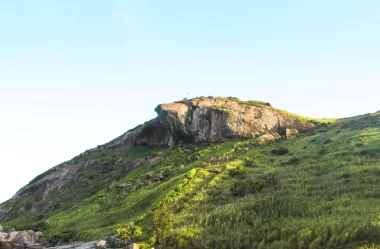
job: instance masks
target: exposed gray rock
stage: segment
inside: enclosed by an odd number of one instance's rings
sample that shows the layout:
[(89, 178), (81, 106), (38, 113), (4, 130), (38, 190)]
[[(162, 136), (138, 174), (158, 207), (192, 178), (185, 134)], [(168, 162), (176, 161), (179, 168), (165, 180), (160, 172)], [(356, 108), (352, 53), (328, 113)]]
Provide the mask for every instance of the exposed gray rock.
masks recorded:
[(13, 231), (9, 233), (0, 233), (0, 241), (7, 241), (12, 242), (12, 244), (16, 246), (21, 245), (30, 245), (34, 244), (38, 241), (42, 234), (41, 232), (35, 232), (30, 230), (28, 231)]
[(106, 240), (106, 247), (109, 248), (122, 248), (126, 247), (129, 243), (128, 240), (126, 240), (122, 239), (120, 235), (116, 234), (116, 235), (108, 237)]
[(34, 242), (32, 237), (31, 234), (25, 231), (21, 232), (19, 232), (14, 239), (10, 240), (15, 244), (21, 245), (26, 244), (32, 244)]
[(107, 241), (105, 240), (101, 240), (96, 244), (96, 248), (98, 249), (102, 249), (106, 248)]
[(129, 245), (129, 249), (139, 249), (139, 248), (138, 244), (134, 243), (132, 243)]
[(9, 238), (9, 234), (8, 233), (0, 232), (0, 241), (4, 241), (8, 239)]
[(143, 124), (129, 131), (119, 138), (103, 146), (100, 150), (128, 147), (132, 147), (138, 145), (144, 145), (155, 146), (160, 145), (171, 146), (189, 142), (219, 142), (225, 139), (236, 138), (257, 138), (265, 134), (269, 134), (275, 137), (282, 136), (286, 136), (287, 129), (293, 131), (302, 131), (316, 127), (316, 123), (303, 121), (295, 117), (286, 114), (268, 106), (262, 106), (248, 105), (232, 99), (218, 98), (197, 98), (191, 100), (159, 105), (156, 109), (158, 117)]
[(261, 136), (257, 139), (257, 140), (259, 144), (265, 144), (269, 143), (274, 142), (280, 138), (280, 136), (275, 136), (271, 134), (265, 134)]
[(9, 240), (10, 241), (14, 241), (17, 236), (20, 232), (18, 231), (13, 231), (9, 233), (8, 241)]
[(45, 196), (54, 190), (61, 187), (68, 182), (68, 180), (72, 179), (73, 175), (75, 175), (79, 168), (75, 165), (64, 163), (54, 167), (46, 172), (40, 175), (33, 180), (27, 185), (21, 189), (17, 192), (16, 197), (21, 196), (27, 193), (33, 193), (36, 197), (37, 200), (43, 200)]
[(300, 132), (296, 129), (286, 129), (286, 138), (288, 139), (292, 139), (296, 137), (299, 133)]

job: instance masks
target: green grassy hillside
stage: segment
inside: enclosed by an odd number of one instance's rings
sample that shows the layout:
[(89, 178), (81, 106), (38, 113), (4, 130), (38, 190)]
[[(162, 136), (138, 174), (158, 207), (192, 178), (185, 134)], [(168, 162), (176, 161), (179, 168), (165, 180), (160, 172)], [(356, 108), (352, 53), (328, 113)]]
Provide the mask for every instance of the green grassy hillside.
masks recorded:
[[(308, 133), (300, 134), (296, 139), (279, 141), (271, 144), (259, 144), (253, 140), (231, 141), (218, 144), (191, 144), (174, 148), (152, 148), (142, 147), (90, 154), (80, 160), (100, 158), (104, 160), (122, 160), (161, 158), (154, 166), (142, 165), (123, 173), (107, 174), (90, 171), (83, 171), (85, 180), (78, 191), (86, 192), (76, 201), (66, 202), (55, 208), (33, 215), (26, 211), (4, 225), (10, 227), (43, 229), (46, 237), (67, 240), (92, 240), (114, 234), (117, 224), (133, 221), (142, 228), (143, 233), (138, 240), (146, 243), (155, 233), (149, 229), (154, 209), (165, 205), (174, 216), (173, 226), (165, 237), (166, 248), (357, 248), (380, 243), (380, 229), (378, 218), (380, 211), (380, 113), (336, 121)], [(162, 174), (164, 180), (154, 182), (153, 177)], [(92, 184), (97, 181), (98, 188), (86, 187), (84, 183)], [(17, 199), (14, 204), (26, 203), (27, 199)], [(70, 190), (63, 188), (62, 193)]]

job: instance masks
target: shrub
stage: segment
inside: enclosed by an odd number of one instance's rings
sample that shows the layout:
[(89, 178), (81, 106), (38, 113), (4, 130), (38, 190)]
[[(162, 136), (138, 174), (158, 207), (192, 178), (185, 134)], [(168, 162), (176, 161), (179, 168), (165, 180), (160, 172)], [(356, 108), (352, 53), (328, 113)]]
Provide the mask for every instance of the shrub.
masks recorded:
[(242, 175), (245, 174), (245, 167), (242, 165), (237, 165), (236, 168), (230, 169), (229, 171), (229, 175), (232, 176)]
[(133, 241), (134, 241), (142, 234), (141, 227), (137, 226), (134, 222), (130, 222), (125, 226), (123, 226), (119, 224), (116, 229), (116, 232), (121, 235), (121, 238), (126, 239)]
[(205, 170), (204, 169), (200, 169), (196, 175), (198, 178), (206, 178), (208, 174), (209, 173)]
[(291, 151), (286, 147), (283, 146), (281, 147), (280, 148), (271, 150), (271, 153), (275, 155), (280, 156), (288, 154)]
[(151, 247), (152, 246), (146, 243), (140, 243), (138, 247), (140, 249), (150, 249)]
[(196, 174), (196, 169), (192, 169), (188, 172), (187, 177), (188, 179), (192, 179)]
[(257, 165), (254, 160), (247, 157), (245, 157), (244, 164), (244, 166), (249, 167), (256, 167)]
[(167, 237), (168, 237), (173, 227), (173, 222), (174, 216), (172, 212), (168, 207), (164, 205), (154, 211), (153, 214), (150, 225), (152, 230), (154, 231), (156, 236), (157, 236), (157, 241), (162, 247), (165, 246)]

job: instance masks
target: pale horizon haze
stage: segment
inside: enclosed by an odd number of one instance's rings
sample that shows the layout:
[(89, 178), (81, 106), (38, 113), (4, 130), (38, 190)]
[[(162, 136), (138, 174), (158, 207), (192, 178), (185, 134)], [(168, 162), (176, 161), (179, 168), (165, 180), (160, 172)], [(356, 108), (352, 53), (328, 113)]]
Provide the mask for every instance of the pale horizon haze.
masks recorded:
[(130, 129), (155, 117), (154, 108), (159, 104), (199, 96), (233, 96), (243, 100), (258, 100), (272, 103), (274, 107), (309, 117), (342, 118), (380, 111), (380, 1), (371, 0), (269, 1), (240, 0), (232, 1), (186, 1), (164, 0), (160, 1), (136, 0), (114, 1), (66, 0), (4, 1), (0, 2), (0, 156), (1, 174), (0, 203), (12, 197), (18, 190), (44, 171), (89, 149), (109, 141)]

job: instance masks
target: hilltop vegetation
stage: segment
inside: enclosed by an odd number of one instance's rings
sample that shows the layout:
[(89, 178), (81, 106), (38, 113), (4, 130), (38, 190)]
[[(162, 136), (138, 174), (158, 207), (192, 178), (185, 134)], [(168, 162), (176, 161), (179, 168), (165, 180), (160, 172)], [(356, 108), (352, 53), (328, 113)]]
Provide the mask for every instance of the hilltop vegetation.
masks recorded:
[[(41, 212), (28, 210), (27, 205), (36, 201), (21, 197), (2, 204), (1, 209), (12, 205), (23, 207), (14, 211), (15, 218), (5, 223), (7, 227), (43, 230), (50, 241), (91, 240), (114, 234), (117, 224), (127, 224), (131, 222), (141, 227), (142, 233), (136, 241), (154, 244), (158, 239), (152, 226), (152, 219), (155, 210), (164, 210), (172, 215), (172, 224), (160, 242), (167, 248), (358, 248), (379, 243), (380, 226), (380, 112), (330, 123), (300, 135), (296, 138), (267, 144), (260, 144), (254, 140), (238, 140), (215, 143), (188, 144), (171, 148), (158, 147), (154, 148), (142, 147), (90, 153), (82, 158), (75, 158), (78, 162), (93, 159), (101, 159), (103, 163), (141, 159), (143, 163), (120, 173), (99, 172), (89, 169), (82, 172), (82, 182), (77, 185), (64, 187), (60, 190), (62, 203)], [(47, 198), (44, 202), (53, 201)]]
[(273, 107), (272, 107), (271, 103), (267, 102), (260, 101), (254, 100), (243, 101), (235, 97), (226, 97), (228, 98), (217, 97), (215, 98), (211, 96), (207, 97), (202, 96), (191, 100), (213, 99), (217, 101), (220, 100), (225, 100), (225, 99), (237, 102), (247, 107), (253, 106), (258, 107), (265, 108), (277, 111), (288, 116), (293, 117), (302, 121), (309, 122), (311, 122), (319, 124), (331, 124), (337, 121), (337, 119), (319, 118), (311, 118), (299, 115), (283, 110), (277, 109)]

